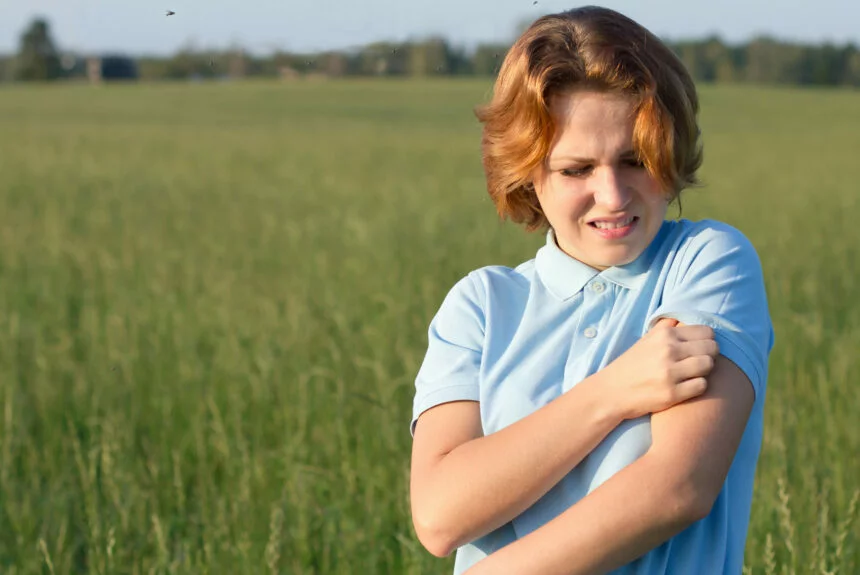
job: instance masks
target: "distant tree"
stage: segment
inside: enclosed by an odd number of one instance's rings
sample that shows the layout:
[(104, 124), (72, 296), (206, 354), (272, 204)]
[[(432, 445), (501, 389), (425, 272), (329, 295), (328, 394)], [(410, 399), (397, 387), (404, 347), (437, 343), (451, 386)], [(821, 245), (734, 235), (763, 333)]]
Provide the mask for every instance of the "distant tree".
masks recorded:
[(408, 64), (407, 58), (410, 53), (411, 47), (388, 42), (375, 42), (362, 47), (359, 52), (358, 72), (363, 75), (402, 75), (407, 72)]
[(746, 57), (747, 63), (745, 76), (746, 81), (757, 84), (786, 83), (787, 69), (794, 66), (787, 66), (789, 60), (798, 60), (790, 56), (788, 47), (772, 38), (767, 36), (760, 36), (748, 43), (746, 49)]
[(449, 46), (449, 72), (452, 74), (461, 76), (468, 75), (474, 75), (474, 71), (472, 65), (472, 59), (467, 52), (466, 48), (462, 46)]
[(228, 53), (226, 65), (228, 75), (233, 78), (242, 78), (248, 76), (252, 68), (251, 58), (247, 55), (245, 50), (238, 46), (232, 46)]
[(842, 83), (851, 86), (860, 87), (860, 50), (853, 45), (849, 45), (846, 49), (845, 61), (845, 65), (842, 76)]
[(671, 46), (683, 63), (685, 67), (693, 78), (697, 80), (702, 80), (706, 78), (707, 74), (705, 69), (706, 63), (704, 62), (700, 42), (692, 41), (686, 41), (684, 42), (679, 42)]
[(13, 73), (15, 61), (14, 57), (0, 56), (0, 82), (4, 82), (9, 81), (13, 79)]
[(265, 65), (262, 71), (262, 75), (273, 76), (278, 76), (282, 71), (287, 69), (298, 70), (298, 58), (293, 54), (280, 50), (276, 50), (266, 60)]
[(59, 55), (51, 35), (49, 24), (45, 19), (36, 18), (21, 36), (17, 63), (16, 78), (25, 81), (45, 81), (57, 79), (63, 74)]
[(319, 65), (321, 71), (330, 76), (337, 77), (346, 75), (348, 68), (348, 60), (345, 54), (335, 51), (327, 52), (321, 55)]
[[(214, 56), (198, 49), (194, 44), (190, 43), (182, 47), (169, 59), (163, 72), (166, 79), (199, 79), (213, 77), (216, 73), (215, 67), (209, 63), (214, 63)], [(222, 57), (227, 60), (224, 64), (231, 73), (237, 70), (230, 70), (231, 65), (236, 67), (237, 63), (233, 59), (235, 52), (229, 52)], [(244, 64), (240, 62), (238, 67)]]
[(62, 71), (62, 77), (67, 80), (81, 80), (87, 78), (88, 66), (87, 58), (80, 54), (69, 52), (60, 56)]
[(410, 55), (409, 68), (410, 73), (414, 76), (427, 76), (446, 75), (450, 73), (452, 61), (450, 48), (447, 41), (443, 38), (434, 36), (422, 41), (413, 44)]
[[(354, 76), (462, 76), (495, 77), (511, 46), (508, 42), (482, 43), (469, 52), (438, 35), (422, 39), (397, 42), (381, 41), (338, 51), (300, 53), (277, 51), (265, 56), (256, 56), (237, 46), (224, 50), (202, 50), (190, 43), (169, 57), (142, 57), (120, 62), (102, 58), (102, 77), (107, 80), (112, 75), (106, 68), (116, 69), (118, 75), (133, 74), (132, 67), (136, 65), (136, 76), (146, 80), (167, 79), (201, 79), (217, 77), (277, 77), (286, 78), (320, 73), (331, 77)], [(763, 35), (749, 42), (730, 45), (715, 34), (701, 39), (676, 42), (663, 39), (680, 58), (697, 82), (860, 86), (860, 49), (851, 43), (841, 46), (830, 44), (806, 45), (782, 41)], [(27, 53), (52, 54), (52, 44), (46, 25), (33, 27), (26, 36)], [(65, 78), (84, 77), (86, 60), (69, 53), (59, 58), (60, 74)], [(0, 57), (0, 80), (13, 78), (9, 74), (25, 68), (13, 64), (22, 57)], [(48, 38), (47, 48), (35, 49), (33, 39), (39, 35)], [(527, 26), (532, 20), (523, 20), (520, 27)]]
[(169, 60), (165, 58), (149, 56), (144, 57), (140, 57), (137, 61), (138, 70), (140, 79), (147, 81), (162, 80), (168, 78), (168, 74)]
[(798, 81), (802, 84), (829, 85), (836, 85), (842, 82), (844, 71), (850, 52), (845, 49), (841, 49), (829, 43), (825, 43), (821, 46), (815, 46), (805, 47), (802, 51), (800, 75), (798, 73)]
[(472, 63), (471, 68), (473, 73), (480, 76), (496, 76), (498, 73), (510, 46), (502, 44), (481, 44), (476, 49), (472, 57)]

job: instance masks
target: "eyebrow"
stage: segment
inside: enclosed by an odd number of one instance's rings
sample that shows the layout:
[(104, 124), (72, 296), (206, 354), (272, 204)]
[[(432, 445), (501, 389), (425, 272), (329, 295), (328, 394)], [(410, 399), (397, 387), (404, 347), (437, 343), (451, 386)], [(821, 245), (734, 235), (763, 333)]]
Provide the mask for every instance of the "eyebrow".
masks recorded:
[[(553, 158), (548, 158), (547, 162), (570, 161), (581, 163), (589, 163), (595, 160), (592, 158), (579, 157), (571, 155), (561, 155)], [(621, 158), (633, 157), (637, 157), (635, 150), (629, 149), (619, 154)]]

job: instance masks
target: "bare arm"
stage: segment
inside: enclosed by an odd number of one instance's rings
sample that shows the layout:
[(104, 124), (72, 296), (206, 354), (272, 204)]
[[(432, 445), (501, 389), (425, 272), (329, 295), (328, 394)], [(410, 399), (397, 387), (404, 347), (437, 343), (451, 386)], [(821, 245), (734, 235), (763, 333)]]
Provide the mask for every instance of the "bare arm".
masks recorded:
[(478, 402), (453, 402), (440, 405), (427, 411), (419, 418), (414, 437), (411, 476), (412, 512), (417, 534), (422, 543), (434, 555), (445, 556), (459, 546), (486, 534), (511, 520), (534, 503), (601, 442), (603, 438), (623, 420), (621, 413), (601, 400), (601, 393), (592, 380), (586, 379), (558, 398), (530, 415), (493, 434), (483, 436)]
[(575, 505), (539, 529), (491, 555), (468, 571), (467, 575), (506, 574), (578, 575), (602, 573), (619, 567), (641, 556), (708, 514), (724, 482), (745, 428), (754, 400), (754, 391), (749, 379), (736, 365), (723, 356), (719, 356), (708, 379), (708, 390), (700, 397), (652, 415), (652, 446), (648, 453), (619, 472)]
[[(459, 546), (487, 534), (522, 513), (555, 485), (624, 420), (660, 410), (699, 395), (705, 391), (705, 376), (711, 369), (717, 349), (712, 330), (703, 326), (680, 328), (658, 326), (609, 366), (582, 381), (553, 401), (533, 413), (493, 434), (483, 437), (479, 408), (477, 402), (450, 402), (426, 411), (419, 419), (413, 443), (411, 485), (412, 515), (419, 541), (433, 554), (443, 557)], [(667, 319), (662, 322), (672, 325), (678, 322)]]

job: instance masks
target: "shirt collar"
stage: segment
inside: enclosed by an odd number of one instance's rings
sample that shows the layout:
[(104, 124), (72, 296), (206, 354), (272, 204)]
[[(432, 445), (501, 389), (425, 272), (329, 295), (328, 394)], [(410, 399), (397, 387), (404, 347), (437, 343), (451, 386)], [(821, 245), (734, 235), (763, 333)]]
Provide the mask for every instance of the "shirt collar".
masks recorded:
[(578, 293), (593, 278), (599, 276), (624, 288), (637, 291), (644, 283), (655, 255), (667, 232), (667, 222), (664, 221), (658, 233), (643, 253), (634, 261), (624, 265), (611, 267), (601, 272), (568, 255), (557, 246), (553, 229), (549, 228), (546, 235), (546, 244), (538, 250), (535, 263), (536, 270), (541, 280), (553, 295), (562, 300), (566, 300)]

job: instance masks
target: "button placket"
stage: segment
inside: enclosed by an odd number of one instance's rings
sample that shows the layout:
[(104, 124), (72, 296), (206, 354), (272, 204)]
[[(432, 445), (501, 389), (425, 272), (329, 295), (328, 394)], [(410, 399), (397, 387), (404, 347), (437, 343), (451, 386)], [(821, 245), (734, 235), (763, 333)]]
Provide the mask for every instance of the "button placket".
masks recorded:
[[(595, 279), (587, 286), (592, 293), (601, 294), (606, 290), (606, 283), (599, 279)], [(593, 325), (589, 325), (582, 331), (582, 335), (589, 340), (593, 340), (598, 334), (597, 328)], [(600, 309), (604, 307), (595, 301), (596, 309)]]

